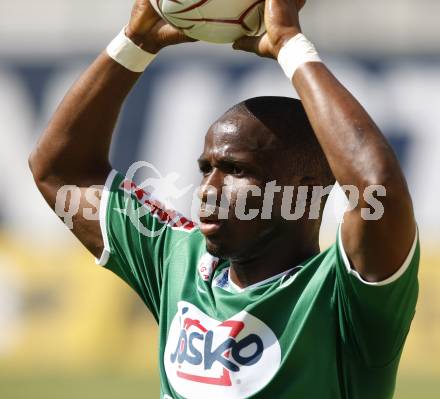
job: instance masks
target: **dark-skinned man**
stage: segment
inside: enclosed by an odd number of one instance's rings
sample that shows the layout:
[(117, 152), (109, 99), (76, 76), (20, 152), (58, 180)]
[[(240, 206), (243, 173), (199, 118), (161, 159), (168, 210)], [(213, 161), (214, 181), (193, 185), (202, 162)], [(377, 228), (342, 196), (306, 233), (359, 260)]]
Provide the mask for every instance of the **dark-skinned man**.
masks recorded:
[[(138, 293), (159, 323), (160, 348), (161, 398), (254, 398), (385, 399), (393, 396), (398, 363), (417, 303), (419, 248), (411, 200), (401, 168), (382, 133), (357, 101), (327, 69), (311, 43), (300, 33), (299, 12), (305, 1), (267, 0), (265, 14), (266, 34), (258, 38), (247, 37), (235, 42), (234, 48), (277, 59), (302, 100), (266, 97), (251, 99), (232, 108), (210, 127), (199, 163), (203, 176), (200, 192), (202, 203), (200, 227), (173, 212), (161, 209), (159, 203), (120, 174), (111, 169), (108, 156), (113, 129), (123, 101), (154, 55), (166, 46), (189, 41), (183, 34), (161, 20), (147, 0), (137, 0), (129, 24), (67, 93), (29, 160), (37, 185), (50, 206), (55, 209), (58, 191), (65, 185), (77, 185), (83, 194), (78, 214), (73, 219), (73, 233), (99, 259), (99, 263), (119, 275)], [(281, 192), (274, 193), (270, 216), (245, 220), (236, 216), (241, 194), (247, 193), (246, 211), (264, 208), (264, 197), (257, 194), (272, 182), (282, 187), (327, 186), (336, 179), (341, 186), (357, 187), (360, 200), (346, 212), (334, 245), (320, 253), (318, 238), (321, 214), (311, 219), (308, 212), (295, 221), (282, 216)], [(90, 206), (84, 194), (93, 185), (105, 185), (100, 194), (100, 221), (88, 220), (82, 211)], [(384, 209), (380, 218), (370, 218), (371, 203), (365, 194), (373, 186)], [(220, 218), (222, 191), (230, 193), (227, 218)], [(306, 198), (306, 208), (309, 212), (314, 198)]]

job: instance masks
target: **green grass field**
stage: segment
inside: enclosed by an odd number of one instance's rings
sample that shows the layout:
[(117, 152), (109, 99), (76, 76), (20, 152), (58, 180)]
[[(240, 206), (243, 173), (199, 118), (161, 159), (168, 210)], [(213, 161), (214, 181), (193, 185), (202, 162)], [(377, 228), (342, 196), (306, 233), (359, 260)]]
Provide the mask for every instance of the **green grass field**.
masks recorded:
[[(81, 377), (51, 376), (46, 375), (37, 377), (27, 376), (10, 378), (0, 375), (0, 399), (6, 399), (123, 399), (158, 399), (158, 382), (156, 378), (107, 375)], [(398, 385), (398, 389), (395, 396), (396, 399), (436, 399), (440, 397), (440, 383), (437, 379), (407, 378), (401, 378)]]
[(103, 375), (99, 376), (70, 377), (62, 376), (48, 376), (15, 378), (0, 378), (0, 399), (101, 399), (155, 399), (159, 397), (159, 385), (157, 379), (153, 378), (144, 378), (138, 377), (134, 378), (111, 375)]

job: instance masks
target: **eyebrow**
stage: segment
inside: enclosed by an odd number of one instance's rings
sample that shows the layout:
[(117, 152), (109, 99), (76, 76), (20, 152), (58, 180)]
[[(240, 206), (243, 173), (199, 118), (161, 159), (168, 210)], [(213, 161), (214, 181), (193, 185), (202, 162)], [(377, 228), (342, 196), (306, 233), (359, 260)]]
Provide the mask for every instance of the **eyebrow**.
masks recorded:
[(197, 162), (207, 161), (205, 160), (207, 160), (205, 156), (204, 157), (204, 153), (203, 153), (198, 157)]
[[(232, 165), (241, 167), (243, 169), (253, 174), (260, 175), (263, 170), (259, 164), (251, 163), (241, 160), (231, 156), (225, 156), (215, 161), (220, 168), (230, 166)], [(210, 161), (202, 155), (197, 161), (200, 169), (207, 165), (211, 165)]]
[[(222, 164), (222, 163), (235, 164), (245, 165), (252, 166), (249, 162), (242, 160), (232, 156), (222, 156), (221, 158), (217, 159), (217, 163)], [(209, 163), (211, 162), (203, 155), (202, 155), (198, 158), (197, 162), (200, 164)]]

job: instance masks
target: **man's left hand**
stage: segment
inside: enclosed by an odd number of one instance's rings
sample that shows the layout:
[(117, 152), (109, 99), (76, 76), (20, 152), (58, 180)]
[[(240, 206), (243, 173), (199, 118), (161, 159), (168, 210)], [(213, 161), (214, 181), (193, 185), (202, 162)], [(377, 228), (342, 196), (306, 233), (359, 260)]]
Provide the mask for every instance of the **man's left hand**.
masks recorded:
[(233, 45), (234, 49), (255, 53), (259, 56), (276, 59), (281, 48), (289, 39), (302, 32), (299, 21), (299, 12), (305, 4), (306, 0), (266, 0), (265, 7), (265, 19), (266, 33), (259, 37), (246, 36), (237, 40)]

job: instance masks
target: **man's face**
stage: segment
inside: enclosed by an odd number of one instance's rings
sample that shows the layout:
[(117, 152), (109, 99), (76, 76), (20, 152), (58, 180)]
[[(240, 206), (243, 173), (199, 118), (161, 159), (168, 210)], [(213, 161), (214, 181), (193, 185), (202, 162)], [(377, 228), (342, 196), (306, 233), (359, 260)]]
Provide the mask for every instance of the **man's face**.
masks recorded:
[[(278, 139), (258, 121), (242, 114), (233, 114), (222, 118), (210, 128), (205, 138), (204, 150), (198, 161), (203, 177), (200, 190), (202, 205), (200, 231), (205, 235), (208, 251), (217, 256), (237, 260), (245, 260), (258, 255), (277, 235), (282, 234), (284, 222), (280, 216), (280, 195), (275, 195), (270, 219), (262, 221), (261, 214), (266, 183), (275, 180), (278, 185), (286, 184), (286, 171), (282, 168), (280, 143)], [(258, 216), (250, 220), (243, 220), (240, 212), (236, 212), (238, 206), (243, 210), (243, 204), (246, 204), (243, 214), (247, 214), (252, 209), (260, 210)], [(211, 216), (202, 215), (207, 201), (216, 207)], [(226, 212), (227, 218), (219, 219), (220, 205), (229, 206)], [(261, 195), (254, 196), (246, 190), (251, 186), (261, 189)], [(223, 195), (229, 192), (230, 202), (221, 204), (221, 195), (223, 191)]]

